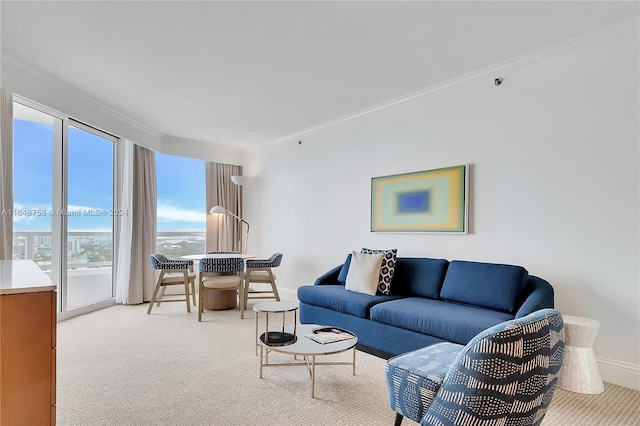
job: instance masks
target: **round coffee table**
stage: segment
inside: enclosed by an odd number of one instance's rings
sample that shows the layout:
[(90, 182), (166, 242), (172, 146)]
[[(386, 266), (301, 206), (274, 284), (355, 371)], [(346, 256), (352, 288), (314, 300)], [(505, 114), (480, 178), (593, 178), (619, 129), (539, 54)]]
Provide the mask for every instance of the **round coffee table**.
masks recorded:
[[(356, 352), (355, 347), (358, 340), (356, 335), (349, 339), (330, 343), (321, 344), (305, 336), (319, 328), (323, 328), (326, 326), (318, 325), (303, 324), (297, 326), (294, 343), (282, 346), (271, 346), (266, 344), (261, 340), (259, 341), (260, 347), (260, 378), (262, 378), (263, 368), (268, 367), (306, 365), (309, 370), (311, 378), (311, 397), (313, 398), (315, 394), (315, 371), (316, 365), (352, 365), (352, 374), (355, 375), (356, 359)], [(340, 353), (350, 350), (353, 350), (352, 362), (316, 362), (316, 357)], [(269, 351), (273, 351), (294, 356), (295, 361), (299, 355), (303, 357), (302, 361), (285, 363), (269, 363), (267, 355)], [(295, 326), (287, 326), (284, 331), (293, 332)]]

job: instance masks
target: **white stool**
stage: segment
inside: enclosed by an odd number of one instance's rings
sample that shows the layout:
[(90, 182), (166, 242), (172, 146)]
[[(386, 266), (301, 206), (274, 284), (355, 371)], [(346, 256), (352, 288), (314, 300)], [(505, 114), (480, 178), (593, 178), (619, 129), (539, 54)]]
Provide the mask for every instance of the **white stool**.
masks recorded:
[(563, 315), (565, 339), (565, 349), (562, 367), (559, 378), (558, 385), (561, 389), (584, 394), (598, 394), (604, 392), (604, 387), (592, 347), (600, 326), (600, 322), (596, 320), (577, 316)]

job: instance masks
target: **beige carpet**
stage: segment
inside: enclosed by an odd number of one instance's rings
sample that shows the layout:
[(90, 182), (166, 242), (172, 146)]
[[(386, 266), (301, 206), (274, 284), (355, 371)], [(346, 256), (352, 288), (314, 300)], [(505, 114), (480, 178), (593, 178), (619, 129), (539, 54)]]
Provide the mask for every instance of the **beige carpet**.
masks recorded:
[[(155, 308), (151, 315), (146, 315), (147, 306), (116, 306), (58, 323), (57, 398), (57, 425), (377, 425), (393, 425), (394, 415), (388, 405), (384, 374), (384, 360), (358, 351), (356, 376), (352, 376), (350, 366), (317, 366), (315, 399), (310, 398), (310, 376), (304, 366), (268, 368), (264, 370), (263, 379), (259, 379), (259, 361), (254, 351), (254, 312), (248, 309), (245, 320), (240, 320), (238, 311), (205, 312), (202, 323), (197, 323), (197, 313), (187, 314), (182, 304), (174, 303)], [(578, 425), (582, 426), (639, 425), (640, 393), (608, 384), (603, 395), (581, 395), (558, 390), (543, 425)], [(288, 361), (292, 358), (272, 353), (270, 361)], [(325, 360), (348, 360), (350, 354), (339, 354)], [(402, 425), (416, 424), (406, 419)]]

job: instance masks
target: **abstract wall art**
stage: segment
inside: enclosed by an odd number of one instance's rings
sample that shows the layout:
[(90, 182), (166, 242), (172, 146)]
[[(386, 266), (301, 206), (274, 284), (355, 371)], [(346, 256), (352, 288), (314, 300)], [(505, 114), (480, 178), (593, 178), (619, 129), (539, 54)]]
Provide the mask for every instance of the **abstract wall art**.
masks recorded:
[(371, 185), (371, 232), (426, 232), (449, 233), (467, 233), (468, 175), (468, 165), (460, 165), (451, 167), (410, 173), (372, 178)]

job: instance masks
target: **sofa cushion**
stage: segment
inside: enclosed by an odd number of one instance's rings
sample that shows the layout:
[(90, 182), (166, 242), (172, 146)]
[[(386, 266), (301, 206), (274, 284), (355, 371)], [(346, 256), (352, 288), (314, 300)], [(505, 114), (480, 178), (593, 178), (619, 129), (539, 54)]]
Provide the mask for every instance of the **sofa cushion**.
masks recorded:
[(393, 249), (383, 250), (362, 248), (360, 253), (381, 253), (384, 255), (382, 261), (379, 273), (379, 281), (377, 291), (382, 294), (390, 295), (391, 282), (394, 275), (397, 258), (397, 249)]
[(451, 261), (444, 280), (440, 297), (445, 300), (480, 306), (499, 310), (504, 312), (515, 313), (521, 298), (521, 294), (525, 287), (528, 273), (524, 267), (509, 265), (462, 261)]
[(460, 344), (466, 344), (478, 333), (490, 327), (505, 321), (513, 319), (514, 315), (489, 309), (438, 300), (423, 298), (410, 297), (377, 304), (370, 309), (370, 316), (372, 320), (386, 324), (433, 336), (452, 342)]
[(394, 284), (392, 288), (391, 294), (401, 294), (407, 296), (417, 296), (438, 299), (447, 269), (448, 261), (444, 259), (418, 258), (401, 258), (397, 259), (396, 270), (394, 276)]
[(325, 308), (352, 315), (364, 318), (369, 318), (369, 314), (371, 307), (379, 303), (397, 299), (397, 296), (377, 295), (370, 295), (348, 291), (341, 285), (322, 285), (318, 286), (302, 286), (298, 288), (298, 298), (300, 302)]
[(371, 254), (352, 252), (351, 264), (348, 272), (345, 286), (346, 290), (372, 295), (376, 294), (378, 288), (381, 265), (384, 254), (380, 253)]

